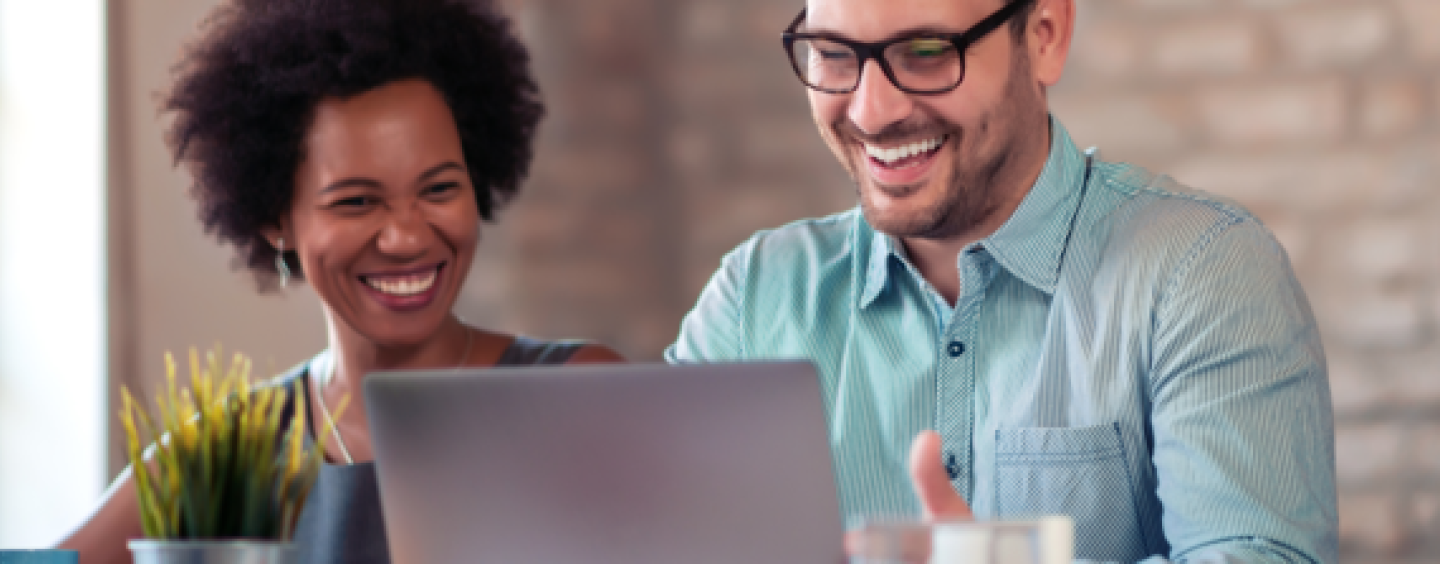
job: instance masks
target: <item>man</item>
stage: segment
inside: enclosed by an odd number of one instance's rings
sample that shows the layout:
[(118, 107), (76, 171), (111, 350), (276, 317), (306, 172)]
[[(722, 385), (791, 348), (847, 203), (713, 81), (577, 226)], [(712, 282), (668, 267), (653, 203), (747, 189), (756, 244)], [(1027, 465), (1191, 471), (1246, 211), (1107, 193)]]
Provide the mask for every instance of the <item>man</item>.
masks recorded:
[(1233, 203), (1186, 190), (1165, 178), (1081, 152), (1047, 109), (1046, 91), (1062, 76), (1074, 22), (1074, 0), (811, 0), (784, 37), (796, 74), (806, 86), (820, 135), (857, 183), (859, 209), (758, 233), (726, 257), (665, 355), (672, 362), (801, 357), (813, 360), (820, 370), (843, 509), (850, 520), (893, 515), (997, 518), (1066, 513), (1076, 520), (1079, 558), (1115, 561), (1335, 562), (1337, 556), (1332, 417), (1323, 354), (1313, 317), (1281, 247), (1254, 217)]

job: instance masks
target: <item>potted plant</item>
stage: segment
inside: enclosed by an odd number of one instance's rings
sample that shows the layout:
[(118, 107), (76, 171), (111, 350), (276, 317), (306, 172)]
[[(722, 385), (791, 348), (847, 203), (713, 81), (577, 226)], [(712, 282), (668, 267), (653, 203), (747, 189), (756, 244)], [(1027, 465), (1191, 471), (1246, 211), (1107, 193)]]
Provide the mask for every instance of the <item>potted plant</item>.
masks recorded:
[(193, 349), (190, 355), (190, 389), (177, 391), (174, 358), (166, 354), (167, 386), (157, 397), (153, 417), (124, 389), (122, 419), (126, 433), (128, 455), (133, 473), (145, 537), (128, 543), (137, 564), (283, 564), (293, 561), (290, 539), (317, 474), (324, 442), (311, 447), (305, 443), (306, 402), (296, 400), (288, 426), (282, 423), (282, 412), (290, 397), (298, 397), (299, 379), (292, 386), (252, 385), (249, 380), (250, 361), (238, 354), (222, 372), (218, 347), (202, 363)]

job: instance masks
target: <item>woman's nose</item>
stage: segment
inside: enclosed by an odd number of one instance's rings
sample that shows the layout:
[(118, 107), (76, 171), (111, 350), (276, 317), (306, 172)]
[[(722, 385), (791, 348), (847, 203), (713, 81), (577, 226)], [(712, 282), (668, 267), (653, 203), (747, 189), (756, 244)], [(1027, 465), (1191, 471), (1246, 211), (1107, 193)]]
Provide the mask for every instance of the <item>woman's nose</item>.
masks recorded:
[(389, 215), (377, 241), (377, 245), (382, 253), (403, 258), (421, 254), (427, 249), (433, 234), (422, 213), (413, 209), (397, 210)]

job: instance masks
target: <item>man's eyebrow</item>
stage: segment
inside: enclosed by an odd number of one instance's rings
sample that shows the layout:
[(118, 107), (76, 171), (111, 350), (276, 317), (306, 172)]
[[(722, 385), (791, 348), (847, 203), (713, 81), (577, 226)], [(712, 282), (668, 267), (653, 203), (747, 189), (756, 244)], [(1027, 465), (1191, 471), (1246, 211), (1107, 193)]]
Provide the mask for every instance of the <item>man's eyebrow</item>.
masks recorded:
[(453, 161), (448, 161), (432, 167), (419, 175), (418, 180), (422, 182), (447, 170), (455, 170), (460, 172), (464, 172), (464, 167)]
[[(946, 35), (953, 35), (964, 33), (965, 29), (959, 30), (933, 25), (923, 25), (902, 29), (886, 36), (875, 43), (890, 41), (897, 39), (921, 36)], [(799, 30), (800, 33), (812, 34), (827, 37), (857, 41), (847, 35), (831, 29), (823, 28), (812, 28), (807, 25)]]

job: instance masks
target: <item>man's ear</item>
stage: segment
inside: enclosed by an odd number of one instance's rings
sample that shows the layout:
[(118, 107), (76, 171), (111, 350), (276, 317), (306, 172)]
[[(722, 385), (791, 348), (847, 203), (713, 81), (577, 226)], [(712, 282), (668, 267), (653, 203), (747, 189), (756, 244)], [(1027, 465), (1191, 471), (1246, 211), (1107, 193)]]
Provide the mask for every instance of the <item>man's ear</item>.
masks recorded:
[(1044, 87), (1049, 88), (1060, 81), (1070, 49), (1075, 20), (1075, 0), (1038, 0), (1030, 15), (1025, 36), (1036, 80)]

